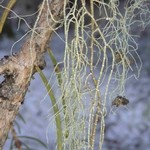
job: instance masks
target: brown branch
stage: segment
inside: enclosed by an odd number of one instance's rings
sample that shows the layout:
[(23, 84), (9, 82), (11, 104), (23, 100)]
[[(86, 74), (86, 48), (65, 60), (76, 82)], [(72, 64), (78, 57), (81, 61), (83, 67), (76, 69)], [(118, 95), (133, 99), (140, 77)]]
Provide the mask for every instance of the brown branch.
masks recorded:
[[(33, 30), (36, 28), (35, 32), (30, 35), (23, 45), (19, 53), (14, 56), (6, 56), (2, 59), (0, 61), (0, 72), (1, 76), (3, 74), (5, 79), (4, 80), (0, 85), (0, 150), (1, 150), (7, 138), (8, 133), (10, 129), (11, 125), (15, 118), (18, 113), (19, 108), (24, 99), (24, 97), (29, 86), (32, 75), (36, 72), (35, 70), (35, 66), (39, 66), (40, 68), (44, 68), (45, 64), (43, 57), (43, 53), (45, 52), (46, 48), (45, 48), (47, 43), (51, 37), (54, 28), (57, 24), (57, 20), (61, 18), (64, 1), (62, 0), (49, 0), (49, 5), (47, 2), (43, 2), (40, 8), (39, 14)], [(51, 12), (51, 16), (48, 12), (49, 9)], [(53, 20), (52, 18), (53, 15)]]

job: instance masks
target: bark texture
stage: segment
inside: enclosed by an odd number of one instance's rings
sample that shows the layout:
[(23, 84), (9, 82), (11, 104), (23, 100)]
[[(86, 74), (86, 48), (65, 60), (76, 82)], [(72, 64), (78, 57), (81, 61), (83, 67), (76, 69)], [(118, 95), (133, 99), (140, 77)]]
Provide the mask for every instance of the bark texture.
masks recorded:
[(0, 150), (1, 150), (7, 138), (8, 133), (13, 122), (15, 118), (18, 113), (19, 108), (23, 101), (31, 79), (32, 75), (36, 72), (35, 67), (35, 66), (39, 66), (40, 68), (44, 68), (45, 64), (44, 57), (43, 59), (43, 54), (46, 50), (46, 46), (51, 36), (55, 26), (56, 26), (58, 22), (56, 21), (61, 18), (63, 6), (64, 6), (64, 0), (51, 0), (47, 1), (43, 0), (43, 1), (39, 8), (39, 14), (35, 23), (35, 25), (33, 29), (34, 31), (26, 40), (18, 54), (9, 56), (6, 56), (0, 60), (0, 75), (4, 75), (4, 80), (0, 85)]

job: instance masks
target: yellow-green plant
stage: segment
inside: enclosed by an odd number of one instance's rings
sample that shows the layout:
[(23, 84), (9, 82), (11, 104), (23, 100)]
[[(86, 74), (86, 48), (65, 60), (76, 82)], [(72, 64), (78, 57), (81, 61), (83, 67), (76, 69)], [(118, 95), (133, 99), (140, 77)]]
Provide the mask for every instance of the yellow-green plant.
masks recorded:
[[(137, 52), (138, 46), (135, 39), (136, 36), (132, 34), (132, 29), (139, 27), (143, 29), (149, 22), (149, 17), (150, 12), (148, 6), (150, 1), (144, 0), (125, 0), (123, 6), (121, 5), (119, 0), (111, 0), (107, 1), (101, 0), (92, 0), (88, 1), (84, 0), (75, 0), (67, 5), (68, 0), (64, 0), (66, 4), (64, 6), (63, 16), (64, 32), (64, 41), (65, 45), (63, 63), (63, 69), (60, 70), (54, 55), (49, 50), (50, 57), (53, 63), (58, 82), (58, 87), (60, 90), (60, 97), (58, 100), (63, 107), (63, 111), (61, 121), (59, 121), (60, 129), (56, 120), (57, 131), (61, 129), (63, 131), (59, 137), (58, 133), (56, 137), (61, 139), (62, 149), (71, 150), (88, 149), (92, 150), (96, 148), (100, 150), (102, 149), (102, 145), (104, 141), (105, 117), (107, 114), (107, 104), (111, 103), (114, 98), (118, 95), (124, 96), (126, 81), (133, 76), (138, 79), (142, 64), (139, 56)], [(59, 106), (55, 111), (56, 101), (52, 103), (54, 109), (55, 121), (59, 114)], [(41, 70), (37, 69), (41, 75), (46, 87), (48, 87), (48, 82), (42, 74)], [(97, 140), (95, 139), (97, 127), (101, 128)], [(50, 95), (52, 102), (54, 98), (53, 93)], [(49, 86), (48, 93), (52, 91)]]
[(10, 11), (16, 2), (16, 0), (10, 0), (7, 5), (8, 6), (4, 7), (5, 9), (0, 19), (0, 34), (2, 32), (4, 24), (6, 21), (8, 15)]
[(38, 71), (43, 82), (46, 88), (52, 103), (52, 105), (54, 112), (56, 124), (57, 132), (57, 146), (58, 148), (56, 149), (61, 150), (63, 146), (61, 145), (63, 145), (62, 138), (63, 140), (62, 135), (62, 133), (61, 120), (59, 112), (59, 109), (57, 105), (57, 102), (51, 87), (47, 79), (39, 67), (36, 67), (37, 71)]

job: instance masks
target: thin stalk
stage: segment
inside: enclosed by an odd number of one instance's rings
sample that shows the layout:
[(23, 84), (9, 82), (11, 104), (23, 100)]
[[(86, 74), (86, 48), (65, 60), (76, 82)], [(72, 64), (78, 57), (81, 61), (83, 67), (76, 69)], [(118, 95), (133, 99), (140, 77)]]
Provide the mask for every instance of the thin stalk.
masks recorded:
[(7, 15), (8, 17), (9, 12), (16, 2), (16, 0), (10, 0), (6, 7), (0, 20), (0, 34), (2, 32), (4, 24), (6, 21)]
[(60, 69), (56, 59), (51, 49), (49, 48), (47, 48), (47, 50), (52, 62), (55, 70), (55, 74), (56, 73), (59, 86), (61, 86), (62, 82), (62, 79)]
[(63, 148), (62, 143), (63, 145), (62, 137), (62, 133), (61, 122), (61, 118), (59, 113), (59, 109), (57, 104), (56, 99), (53, 92), (51, 87), (49, 83), (48, 82), (48, 81), (43, 73), (39, 67), (37, 65), (36, 70), (38, 71), (41, 78), (46, 88), (52, 103), (53, 109), (55, 116), (56, 127), (57, 133), (57, 150), (62, 150), (62, 146)]
[[(58, 82), (59, 86), (61, 87), (62, 82), (62, 78), (60, 69), (57, 61), (51, 49), (49, 48), (47, 48), (48, 53), (53, 64), (56, 75)], [(62, 96), (62, 99), (63, 111), (65, 118), (65, 122), (67, 126), (67, 122), (69, 121), (69, 119), (66, 115), (66, 102), (64, 98), (64, 96)], [(68, 129), (65, 134), (66, 139), (69, 135)]]

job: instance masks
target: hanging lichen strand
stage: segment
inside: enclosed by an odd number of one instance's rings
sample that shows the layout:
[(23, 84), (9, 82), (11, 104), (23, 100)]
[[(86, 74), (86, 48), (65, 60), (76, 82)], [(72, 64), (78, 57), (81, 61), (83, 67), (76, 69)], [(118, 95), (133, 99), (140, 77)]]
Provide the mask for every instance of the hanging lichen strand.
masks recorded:
[[(137, 51), (138, 46), (135, 40), (135, 35), (131, 34), (133, 27), (138, 26), (143, 30), (149, 22), (148, 15), (150, 12), (148, 8), (148, 1), (146, 4), (146, 0), (135, 0), (137, 1), (129, 0), (124, 2), (124, 7), (120, 6), (119, 0), (110, 0), (106, 2), (103, 0), (74, 0), (74, 2), (70, 2), (64, 10), (64, 30), (65, 38), (64, 67), (61, 73), (62, 77), (61, 90), (61, 94), (60, 100), (62, 100), (62, 104), (65, 104), (63, 113), (64, 117), (63, 122), (63, 133), (64, 141), (63, 143), (64, 149), (76, 150), (83, 149), (88, 149), (92, 150), (96, 147), (97, 149), (101, 150), (104, 139), (105, 117), (108, 111), (106, 106), (118, 95), (124, 96), (126, 80), (133, 76), (138, 79), (141, 67), (141, 61)], [(96, 132), (99, 127), (100, 131)]]

